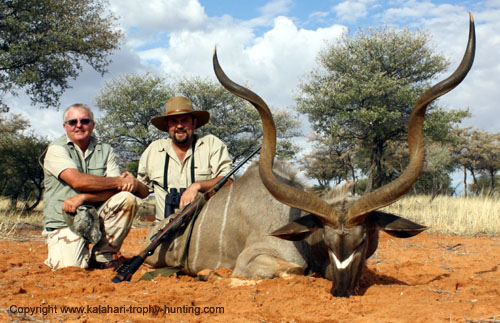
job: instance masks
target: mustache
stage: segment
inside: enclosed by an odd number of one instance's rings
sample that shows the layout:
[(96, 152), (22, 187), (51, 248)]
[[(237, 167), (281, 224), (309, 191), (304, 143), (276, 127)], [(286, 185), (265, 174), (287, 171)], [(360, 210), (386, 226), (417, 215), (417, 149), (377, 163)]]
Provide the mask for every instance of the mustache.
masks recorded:
[(177, 129), (173, 132), (176, 133), (186, 133), (188, 132), (184, 129)]

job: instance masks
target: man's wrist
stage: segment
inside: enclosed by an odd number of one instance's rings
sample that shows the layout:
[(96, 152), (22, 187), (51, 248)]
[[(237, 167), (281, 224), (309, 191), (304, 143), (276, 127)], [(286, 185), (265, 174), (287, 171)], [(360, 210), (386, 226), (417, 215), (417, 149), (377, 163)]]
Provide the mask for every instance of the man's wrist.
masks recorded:
[(124, 185), (126, 184), (126, 180), (122, 177), (120, 176), (116, 176), (118, 177), (114, 177), (115, 181), (116, 181), (116, 185), (115, 185), (114, 189), (121, 191), (122, 190)]
[(194, 182), (196, 183), (193, 183), (189, 186), (193, 189), (197, 191), (195, 192), (200, 192), (202, 188), (200, 183), (198, 182)]

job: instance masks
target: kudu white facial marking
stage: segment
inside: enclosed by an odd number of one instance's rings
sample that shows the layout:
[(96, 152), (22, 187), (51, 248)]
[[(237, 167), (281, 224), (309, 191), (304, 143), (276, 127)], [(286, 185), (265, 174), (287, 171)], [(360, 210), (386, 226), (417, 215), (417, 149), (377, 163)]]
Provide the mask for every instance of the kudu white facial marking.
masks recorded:
[(339, 261), (334, 252), (330, 251), (335, 263), (337, 269), (342, 270), (347, 268), (352, 261), (354, 257), (354, 253), (353, 253), (346, 259), (341, 262), (342, 261)]

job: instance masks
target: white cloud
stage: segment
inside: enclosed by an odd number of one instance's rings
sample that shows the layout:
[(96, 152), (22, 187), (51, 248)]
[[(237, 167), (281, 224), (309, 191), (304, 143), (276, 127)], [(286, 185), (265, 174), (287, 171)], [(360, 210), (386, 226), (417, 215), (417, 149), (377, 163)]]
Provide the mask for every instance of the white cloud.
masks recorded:
[(368, 7), (375, 1), (371, 0), (348, 0), (343, 2), (342, 2), (335, 6), (333, 8), (338, 18), (343, 22), (347, 22), (351, 23), (356, 21), (361, 18), (368, 16)]
[(260, 12), (262, 16), (274, 16), (283, 15), (288, 13), (291, 5), (292, 5), (292, 0), (274, 0), (265, 4), (259, 11)]
[(111, 9), (119, 18), (119, 23), (125, 30), (127, 38), (127, 44), (131, 47), (136, 48), (160, 42), (167, 38), (169, 33), (179, 31), (191, 30), (191, 31), (203, 29), (206, 24), (208, 19), (203, 7), (197, 0), (149, 0), (145, 1), (129, 0), (111, 0)]
[(149, 0), (145, 1), (127, 0), (111, 0), (111, 10), (119, 16), (121, 25), (126, 28), (137, 27), (145, 29), (168, 32), (178, 30), (194, 30), (200, 28), (208, 18), (205, 13), (204, 9), (197, 0)]
[(256, 87), (269, 102), (275, 105), (284, 107), (293, 104), (292, 93), (297, 87), (299, 79), (307, 72), (315, 68), (317, 52), (325, 46), (327, 41), (337, 39), (344, 30), (343, 26), (335, 25), (328, 28), (321, 28), (316, 30), (298, 29), (290, 18), (282, 17), (275, 18), (274, 27), (261, 37), (257, 38), (252, 46), (248, 46), (244, 51), (245, 57), (239, 58), (243, 65), (242, 71), (246, 71), (240, 79), (246, 76), (251, 84)]

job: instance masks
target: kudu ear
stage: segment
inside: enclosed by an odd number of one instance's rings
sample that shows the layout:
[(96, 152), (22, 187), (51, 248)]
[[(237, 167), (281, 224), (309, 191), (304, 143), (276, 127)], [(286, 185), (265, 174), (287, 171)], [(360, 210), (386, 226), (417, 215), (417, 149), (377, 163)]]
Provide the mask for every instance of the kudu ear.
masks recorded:
[(428, 228), (426, 227), (395, 215), (379, 211), (374, 211), (367, 217), (366, 222), (370, 222), (374, 224), (384, 231), (392, 236), (399, 238), (406, 238), (414, 236), (422, 232)]
[(318, 229), (323, 227), (323, 225), (319, 219), (315, 215), (309, 214), (294, 221), (290, 222), (284, 226), (273, 232), (270, 235), (283, 239), (293, 241), (299, 241), (304, 239), (312, 233)]

